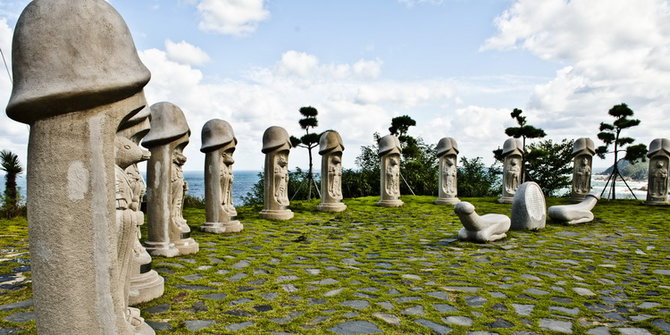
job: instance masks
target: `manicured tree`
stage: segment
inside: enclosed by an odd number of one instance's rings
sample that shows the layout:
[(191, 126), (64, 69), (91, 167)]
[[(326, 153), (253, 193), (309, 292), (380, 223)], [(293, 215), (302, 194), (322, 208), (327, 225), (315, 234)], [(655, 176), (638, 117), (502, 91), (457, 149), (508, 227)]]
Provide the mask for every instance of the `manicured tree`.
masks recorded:
[(5, 178), (5, 187), (3, 208), (8, 215), (14, 215), (11, 213), (16, 213), (18, 206), (18, 196), (16, 179), (19, 174), (23, 172), (23, 169), (20, 163), (17, 155), (7, 150), (2, 150), (0, 153), (0, 169), (6, 173)]
[[(611, 199), (616, 199), (615, 186), (617, 177), (620, 177), (623, 182), (628, 186), (621, 174), (618, 167), (618, 156), (619, 152), (625, 152), (624, 159), (634, 164), (639, 160), (646, 161), (647, 147), (643, 144), (631, 145), (636, 140), (633, 138), (620, 136), (622, 130), (636, 126), (640, 124), (640, 120), (628, 118), (635, 114), (625, 103), (613, 106), (607, 113), (616, 119), (612, 124), (601, 122), (597, 136), (605, 144), (596, 148), (596, 154), (603, 160), (606, 154), (610, 153), (614, 153), (614, 161), (612, 171), (601, 194), (602, 197), (611, 179)], [(613, 151), (608, 151), (610, 145), (613, 145)], [(636, 198), (629, 186), (629, 192)], [(625, 150), (622, 148), (628, 146)]]
[[(522, 180), (525, 181), (526, 172), (525, 171), (526, 152), (525, 148), (526, 144), (526, 139), (538, 138), (542, 138), (546, 136), (546, 133), (541, 129), (527, 124), (525, 116), (521, 116), (523, 110), (516, 108), (510, 114), (512, 118), (516, 120), (518, 127), (509, 127), (505, 129), (506, 135), (516, 138), (522, 138), (522, 148), (524, 155), (521, 167)], [(502, 149), (494, 150), (494, 155), (498, 160), (502, 160)]]
[(318, 110), (310, 105), (306, 107), (300, 107), (299, 112), (304, 117), (298, 121), (302, 129), (305, 130), (305, 134), (299, 138), (292, 136), (289, 138), (293, 147), (299, 146), (307, 149), (309, 156), (309, 167), (307, 176), (308, 184), (307, 200), (311, 200), (311, 192), (313, 184), (313, 164), (312, 149), (319, 145), (320, 134), (314, 133), (310, 133), (310, 130), (318, 126), (318, 119), (317, 121)]

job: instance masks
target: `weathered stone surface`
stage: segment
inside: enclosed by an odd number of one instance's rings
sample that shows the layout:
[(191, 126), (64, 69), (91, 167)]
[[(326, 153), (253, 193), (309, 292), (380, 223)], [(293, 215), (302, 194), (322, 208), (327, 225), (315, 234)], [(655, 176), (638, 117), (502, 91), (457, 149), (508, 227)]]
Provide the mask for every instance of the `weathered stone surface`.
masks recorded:
[(448, 327), (434, 322), (429, 320), (423, 319), (419, 319), (415, 320), (416, 323), (431, 329), (435, 334), (441, 335), (448, 334), (452, 329)]
[(400, 141), (393, 135), (387, 135), (379, 139), (379, 146), (378, 155), (380, 158), (380, 201), (376, 204), (383, 207), (399, 207), (404, 204), (400, 199)]
[(439, 161), (438, 166), (439, 170), (438, 179), (438, 197), (434, 202), (437, 204), (445, 204), (454, 205), (461, 201), (457, 197), (457, 156), (459, 152), (457, 142), (452, 138), (446, 137), (439, 140), (436, 148)]
[(549, 207), (548, 214), (554, 221), (563, 222), (570, 224), (576, 224), (589, 222), (593, 220), (594, 216), (591, 211), (595, 206), (597, 202), (600, 198), (598, 194), (594, 193), (589, 193), (585, 195), (583, 200), (577, 204), (569, 205), (558, 205)]
[(27, 308), (33, 306), (33, 301), (32, 299), (29, 299), (21, 301), (14, 303), (0, 305), (0, 311), (6, 311), (16, 309), (22, 309)]
[(668, 198), (668, 177), (670, 173), (670, 139), (662, 138), (657, 138), (652, 141), (649, 146), (649, 150), (647, 156), (649, 159), (647, 198), (644, 204), (651, 205), (670, 205), (670, 202)]
[(568, 321), (564, 321), (551, 319), (541, 319), (539, 322), (539, 326), (540, 328), (549, 330), (561, 333), (565, 333), (572, 334), (572, 323)]
[(400, 325), (401, 319), (396, 316), (391, 314), (379, 312), (378, 312), (371, 314), (375, 317), (390, 324), (396, 325)]
[(500, 214), (488, 214), (480, 216), (476, 213), (473, 205), (468, 202), (459, 202), (454, 208), (454, 212), (458, 215), (460, 220), (464, 227), (459, 231), (458, 236), (459, 240), (472, 241), (482, 243), (499, 240), (506, 237), (506, 233), (510, 227), (510, 220), (507, 216)]
[(333, 327), (328, 329), (328, 330), (337, 334), (345, 335), (366, 334), (374, 334), (383, 332), (376, 325), (370, 322), (364, 321), (348, 321), (339, 324)]
[(571, 195), (571, 200), (578, 202), (582, 201), (591, 190), (592, 161), (595, 153), (595, 146), (593, 142), (590, 138), (580, 138), (574, 141), (572, 154), (573, 158), (573, 171)]
[(264, 200), (264, 208), (260, 213), (261, 218), (276, 220), (289, 220), (294, 216), (293, 212), (288, 209), (289, 204), (288, 191), (288, 160), (291, 147), (288, 134), (284, 128), (273, 126), (265, 130), (263, 137), (263, 147), (262, 151), (265, 155)]
[(520, 140), (512, 138), (508, 138), (504, 143), (503, 148), (503, 170), (502, 197), (498, 199), (498, 202), (503, 203), (512, 203), (516, 192), (522, 181), (521, 170), (522, 159), (523, 157), (522, 144)]
[(448, 324), (452, 324), (460, 326), (465, 326), (469, 327), (473, 324), (473, 320), (471, 318), (462, 316), (450, 316), (443, 318), (442, 321)]
[(322, 157), (321, 174), (321, 201), (317, 207), (318, 210), (326, 212), (340, 212), (346, 210), (346, 205), (341, 202), (342, 198), (342, 153), (344, 149), (341, 136), (335, 131), (330, 130), (323, 133), (320, 138), (319, 145), (320, 143), (319, 153)]
[(185, 323), (186, 328), (190, 331), (194, 331), (208, 327), (214, 324), (214, 320), (186, 320)]
[(513, 200), (511, 222), (511, 229), (516, 230), (536, 230), (543, 229), (546, 224), (546, 205), (544, 196), (542, 191), (538, 184), (534, 182), (525, 182), (517, 189)]

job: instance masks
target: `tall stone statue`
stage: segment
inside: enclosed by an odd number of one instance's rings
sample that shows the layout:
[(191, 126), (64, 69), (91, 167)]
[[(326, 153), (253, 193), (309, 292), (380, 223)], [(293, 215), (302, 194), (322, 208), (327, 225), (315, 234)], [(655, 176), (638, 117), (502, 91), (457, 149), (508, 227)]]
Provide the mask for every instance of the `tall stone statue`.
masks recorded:
[(454, 205), (461, 201), (457, 197), (457, 156), (459, 152), (457, 143), (453, 138), (445, 137), (440, 140), (437, 145), (437, 156), (439, 160), (439, 178), (438, 197), (435, 201), (435, 204), (443, 204)]
[(288, 189), (288, 182), (289, 178), (288, 169), (288, 163), (289, 153), (291, 146), (288, 134), (285, 129), (277, 126), (267, 128), (263, 135), (263, 145), (262, 152), (266, 155), (265, 159), (264, 196), (264, 208), (260, 213), (260, 218), (275, 220), (289, 220), (294, 216), (293, 212), (287, 208), (289, 206)]
[(647, 155), (649, 159), (647, 200), (644, 203), (648, 205), (670, 205), (670, 202), (668, 198), (668, 176), (670, 173), (670, 139), (662, 138), (657, 138), (652, 141), (649, 146), (649, 151)]
[(346, 210), (347, 206), (341, 202), (342, 198), (342, 165), (341, 161), (344, 148), (341, 137), (337, 131), (326, 131), (321, 135), (319, 143), (320, 145), (319, 154), (322, 155), (321, 176), (321, 201), (317, 208), (318, 210), (326, 212), (340, 212)]
[(378, 206), (387, 207), (399, 207), (404, 204), (400, 199), (400, 156), (401, 150), (400, 143), (397, 137), (393, 135), (387, 135), (379, 139), (379, 143), (378, 155), (380, 158), (380, 199), (377, 203)]
[(141, 150), (142, 155), (138, 161), (133, 161), (125, 170), (131, 193), (131, 197), (128, 208), (135, 212), (139, 219), (134, 221), (136, 225), (132, 246), (132, 262), (130, 270), (129, 305), (134, 305), (152, 300), (161, 296), (164, 291), (164, 279), (156, 271), (151, 268), (152, 259), (140, 241), (141, 236), (140, 227), (144, 222), (144, 215), (140, 208), (146, 191), (146, 185), (137, 165), (141, 161), (146, 161), (150, 156), (150, 152), (139, 147), (140, 140), (150, 131), (150, 109), (146, 107), (122, 125), (116, 135), (133, 142), (129, 147), (116, 148), (122, 152), (132, 149), (134, 151)]
[(33, 297), (38, 334), (152, 334), (153, 330), (133, 312), (131, 316), (126, 305), (123, 259), (128, 259), (128, 231), (132, 232), (136, 216), (117, 205), (117, 173), (121, 180), (124, 174), (117, 172), (117, 128), (146, 106), (143, 90), (151, 75), (140, 60), (129, 31), (121, 16), (104, 0), (75, 1), (61, 0), (34, 0), (27, 5), (16, 24), (12, 52), (14, 83), (6, 114), (14, 120), (30, 125), (27, 174), (27, 197)]
[(182, 150), (189, 143), (190, 130), (182, 110), (174, 104), (167, 102), (160, 102), (151, 106), (151, 129), (141, 144), (151, 150), (151, 157), (148, 162), (147, 171), (148, 186), (147, 203), (148, 238), (145, 243), (146, 249), (151, 255), (170, 257), (198, 253), (199, 245), (190, 235), (190, 229), (182, 214), (184, 195), (188, 187), (184, 179), (182, 167), (186, 160)]
[(237, 142), (232, 128), (228, 122), (218, 119), (213, 119), (204, 124), (202, 131), (202, 141), (201, 152), (205, 153), (205, 179), (206, 222), (199, 228), (203, 231), (213, 233), (233, 233), (243, 231), (243, 225), (236, 218), (237, 213), (233, 203), (232, 194), (233, 177), (232, 166), (234, 162), (233, 155)]
[(575, 202), (580, 202), (585, 199), (586, 195), (590, 192), (591, 186), (592, 166), (592, 162), (595, 151), (595, 146), (593, 141), (589, 138), (579, 138), (574, 143), (572, 154), (573, 158), (574, 166), (572, 184), (571, 200)]
[(520, 140), (514, 138), (510, 138), (505, 141), (502, 154), (504, 159), (503, 166), (503, 193), (502, 197), (498, 199), (498, 203), (505, 203), (510, 204), (512, 203), (517, 189), (520, 185), (522, 180), (522, 171), (523, 157), (522, 144)]

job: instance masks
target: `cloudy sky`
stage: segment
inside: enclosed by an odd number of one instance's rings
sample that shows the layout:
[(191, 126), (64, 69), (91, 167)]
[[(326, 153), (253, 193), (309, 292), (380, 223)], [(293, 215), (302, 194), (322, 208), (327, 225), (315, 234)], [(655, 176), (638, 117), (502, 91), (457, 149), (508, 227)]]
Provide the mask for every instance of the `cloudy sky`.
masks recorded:
[[(145, 91), (150, 104), (167, 100), (183, 108), (193, 133), (187, 151), (187, 170), (201, 170), (205, 156), (199, 152), (201, 127), (208, 119), (219, 118), (231, 122), (239, 141), (236, 157), (236, 170), (258, 170), (262, 169), (261, 138), (266, 127), (278, 125), (299, 137), (299, 107), (310, 105), (319, 109), (319, 131), (334, 129), (341, 133), (346, 145), (344, 166), (353, 168), (360, 146), (371, 144), (374, 131), (385, 135), (393, 117), (408, 114), (418, 122), (409, 132), (431, 144), (446, 136), (457, 139), (463, 157), (481, 156), (490, 164), (493, 151), (505, 141), (504, 128), (515, 125), (508, 115), (514, 107), (523, 109), (529, 124), (543, 128), (551, 139), (595, 137), (600, 122), (612, 122), (606, 113), (613, 105), (626, 102), (643, 123), (627, 133), (646, 145), (655, 137), (670, 137), (670, 2), (663, 0), (325, 0), (321, 1), (275, 0), (110, 0), (129, 25), (141, 58), (153, 75)], [(12, 121), (0, 113), (0, 148), (17, 152), (25, 163), (29, 127)], [(0, 0), (0, 49), (9, 58), (13, 28), (27, 0)], [(5, 106), (12, 86), (4, 68), (0, 74), (0, 104)], [(307, 167), (306, 149), (292, 150), (290, 166)], [(605, 166), (608, 162), (596, 160), (595, 166)]]

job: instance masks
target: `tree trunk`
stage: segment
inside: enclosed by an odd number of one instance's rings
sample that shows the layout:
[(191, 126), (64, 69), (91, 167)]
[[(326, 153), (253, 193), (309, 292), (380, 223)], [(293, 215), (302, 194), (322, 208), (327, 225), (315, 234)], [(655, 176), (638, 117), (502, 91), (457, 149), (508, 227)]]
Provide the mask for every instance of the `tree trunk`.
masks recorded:
[(612, 172), (613, 176), (612, 183), (612, 200), (616, 200), (616, 179), (618, 175), (618, 140), (620, 132), (620, 129), (617, 129), (616, 135), (614, 143), (614, 167)]

